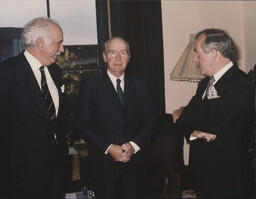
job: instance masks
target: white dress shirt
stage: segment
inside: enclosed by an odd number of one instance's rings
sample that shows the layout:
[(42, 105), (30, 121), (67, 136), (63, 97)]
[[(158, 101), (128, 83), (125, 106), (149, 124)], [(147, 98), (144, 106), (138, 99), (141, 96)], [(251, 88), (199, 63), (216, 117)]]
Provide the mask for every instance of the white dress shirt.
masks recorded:
[[(46, 80), (51, 96), (52, 97), (56, 112), (56, 116), (58, 114), (59, 104), (59, 94), (54, 82), (49, 72), (47, 67), (44, 67), (45, 74), (46, 78)], [(25, 49), (24, 55), (26, 58), (33, 72), (38, 84), (41, 90), (41, 73), (39, 68), (43, 65), (37, 60), (37, 59), (26, 50)]]
[(120, 85), (121, 88), (124, 93), (124, 73), (118, 78), (109, 72), (109, 70), (107, 70), (107, 73), (116, 91), (117, 91), (117, 81), (115, 80), (120, 79), (121, 80)]
[[(109, 70), (107, 70), (107, 73), (116, 91), (117, 91), (117, 84), (116, 80), (119, 79), (121, 80), (120, 85), (121, 88), (124, 93), (124, 73), (118, 78), (109, 72)], [(140, 147), (135, 143), (131, 141), (129, 143), (132, 145), (135, 150), (134, 154), (135, 153), (137, 153), (140, 149)], [(108, 152), (108, 148), (109, 149), (111, 145), (106, 149), (105, 154), (109, 153)]]

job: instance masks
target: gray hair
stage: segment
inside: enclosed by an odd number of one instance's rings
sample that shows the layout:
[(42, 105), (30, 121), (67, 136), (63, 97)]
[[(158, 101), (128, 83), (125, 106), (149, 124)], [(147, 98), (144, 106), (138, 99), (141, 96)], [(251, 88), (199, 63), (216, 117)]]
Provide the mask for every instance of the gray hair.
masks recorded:
[(50, 33), (48, 29), (49, 24), (53, 24), (58, 26), (61, 30), (61, 28), (58, 23), (54, 20), (49, 18), (43, 17), (39, 17), (37, 18), (36, 18), (26, 24), (25, 25), (23, 29), (22, 36), (22, 40), (25, 47), (26, 48), (30, 47), (35, 45), (38, 38), (43, 38), (43, 39), (47, 45), (48, 44), (51, 42)]
[(211, 49), (215, 49), (220, 52), (223, 56), (223, 57), (228, 58), (232, 60), (232, 57), (235, 49), (234, 44), (232, 40), (229, 36), (224, 30), (211, 28), (212, 29), (205, 29), (201, 31), (196, 34), (196, 39), (202, 34), (206, 36), (206, 38), (203, 45), (202, 46), (204, 52), (206, 53), (210, 52)]
[(104, 52), (106, 52), (107, 46), (111, 41), (115, 39), (119, 39), (123, 41), (125, 42), (123, 43), (125, 43), (127, 47), (128, 55), (130, 55), (130, 51), (129, 44), (125, 39), (119, 36), (115, 36), (113, 37), (112, 37), (105, 41), (104, 46)]

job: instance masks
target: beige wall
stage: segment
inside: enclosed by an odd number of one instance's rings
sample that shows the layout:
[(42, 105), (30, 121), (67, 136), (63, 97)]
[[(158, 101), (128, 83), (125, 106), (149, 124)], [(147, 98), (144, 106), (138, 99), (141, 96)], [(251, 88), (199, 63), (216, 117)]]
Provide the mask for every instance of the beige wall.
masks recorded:
[(256, 1), (248, 1), (244, 2), (244, 17), (245, 37), (245, 64), (248, 68), (247, 72), (253, 66), (256, 64), (256, 11), (255, 13), (256, 5)]
[(171, 113), (174, 109), (183, 105), (186, 105), (195, 92), (197, 85), (196, 83), (191, 83), (171, 81), (170, 78), (170, 74), (181, 53), (182, 53), (188, 42), (190, 34), (195, 33), (204, 28), (218, 28), (225, 29), (232, 37), (239, 48), (240, 56), (239, 64), (241, 69), (247, 72), (251, 67), (252, 65), (256, 64), (256, 22), (255, 24), (256, 16), (255, 12), (256, 8), (256, 2), (252, 1), (248, 2), (242, 1), (178, 1), (162, 0), (163, 35), (164, 46), (165, 82), (166, 106), (166, 112)]

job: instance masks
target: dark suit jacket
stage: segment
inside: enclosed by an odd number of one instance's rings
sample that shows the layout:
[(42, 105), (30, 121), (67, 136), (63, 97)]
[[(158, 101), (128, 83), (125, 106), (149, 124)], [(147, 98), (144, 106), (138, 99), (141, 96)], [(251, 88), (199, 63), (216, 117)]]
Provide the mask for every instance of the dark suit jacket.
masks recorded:
[[(56, 165), (60, 165), (60, 159), (64, 158), (65, 144), (65, 136), (60, 133), (58, 123), (60, 119), (59, 115), (56, 123), (51, 123), (47, 109), (39, 87), (32, 70), (23, 53), (15, 57), (7, 60), (1, 63), (0, 70), (0, 113), (1, 129), (0, 136), (1, 172), (0, 176), (1, 188), (2, 194), (24, 199), (40, 198), (44, 192), (51, 177), (52, 172)], [(60, 68), (56, 65), (50, 65), (49, 71), (59, 92), (60, 104), (61, 108), (61, 94), (60, 90), (61, 82), (61, 73)], [(57, 135), (58, 144), (56, 146), (53, 134), (53, 130)], [(60, 107), (58, 115), (62, 112)]]
[(82, 84), (80, 92), (80, 100), (77, 127), (77, 132), (85, 139), (88, 144), (90, 161), (93, 165), (93, 169), (97, 174), (103, 165), (109, 165), (109, 171), (114, 168), (117, 163), (109, 155), (105, 155), (104, 153), (110, 144), (122, 145), (123, 143), (131, 141), (135, 142), (141, 149), (138, 153), (134, 155), (132, 160), (126, 164), (127, 168), (132, 169), (138, 168), (136, 164), (141, 154), (143, 153), (145, 144), (150, 140), (155, 124), (156, 119), (153, 110), (150, 98), (146, 88), (143, 85), (137, 78), (125, 74), (125, 84), (124, 89), (125, 105), (122, 107), (115, 89), (111, 81), (106, 72), (96, 75), (85, 78)]
[(189, 128), (187, 136), (188, 138), (193, 130), (199, 130), (217, 135), (216, 140), (208, 143), (203, 140), (196, 140), (196, 162), (199, 194), (204, 197), (216, 197), (220, 196), (224, 198), (239, 197), (245, 197), (245, 191), (248, 185), (246, 181), (246, 171), (248, 164), (248, 146), (250, 131), (253, 123), (254, 113), (254, 88), (251, 81), (245, 73), (238, 69), (237, 65), (234, 65), (218, 80), (214, 86), (220, 98), (201, 100), (207, 85), (208, 77), (202, 80), (199, 84), (195, 95), (184, 109), (177, 123), (184, 125)]

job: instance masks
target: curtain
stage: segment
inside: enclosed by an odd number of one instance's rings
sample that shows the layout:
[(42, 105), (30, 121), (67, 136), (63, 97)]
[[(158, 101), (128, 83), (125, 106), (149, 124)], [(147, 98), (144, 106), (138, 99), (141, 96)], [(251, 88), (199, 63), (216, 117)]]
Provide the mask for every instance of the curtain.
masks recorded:
[(110, 0), (111, 29), (112, 36), (123, 36), (129, 43), (131, 51), (131, 58), (127, 68), (127, 73), (131, 73), (135, 75), (143, 77), (149, 89), (154, 106), (157, 114), (161, 115), (165, 113), (165, 105), (164, 82), (164, 72), (163, 49), (162, 26), (161, 1), (159, 0), (152, 1), (142, 0), (131, 1), (123, 0)]

